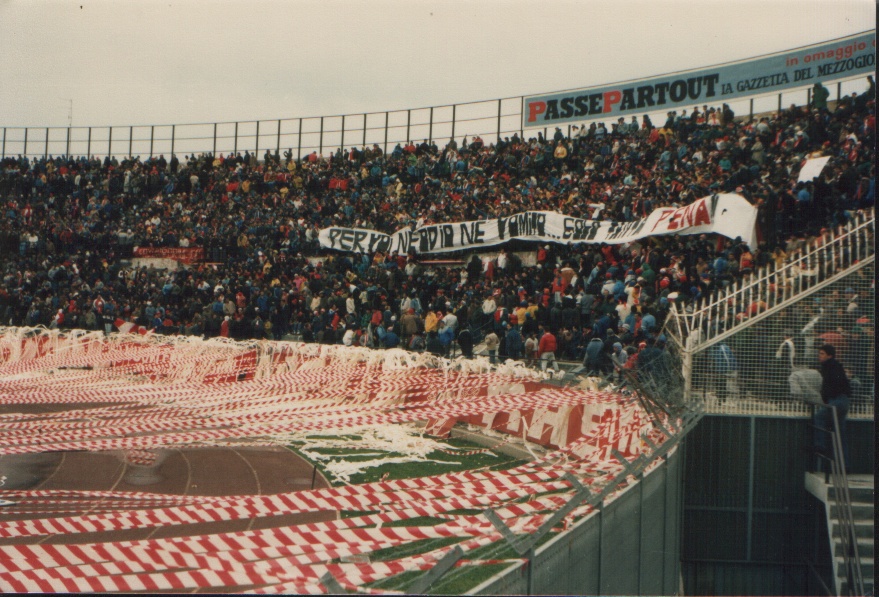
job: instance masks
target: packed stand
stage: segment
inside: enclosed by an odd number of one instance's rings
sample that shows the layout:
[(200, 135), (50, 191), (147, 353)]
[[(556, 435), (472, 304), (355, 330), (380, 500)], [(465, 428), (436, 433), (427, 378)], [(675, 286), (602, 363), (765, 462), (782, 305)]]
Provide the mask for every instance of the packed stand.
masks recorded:
[[(816, 94), (817, 105), (789, 108), (771, 117), (738, 120), (727, 105), (672, 112), (659, 128), (646, 117), (574, 128), (570, 138), (557, 128), (552, 138), (508, 138), (488, 146), (479, 137), (439, 148), (433, 143), (399, 145), (386, 154), (377, 146), (294, 160), (291, 152), (235, 155), (140, 158), (8, 158), (3, 161), (0, 189), (6, 212), (0, 238), (0, 320), (3, 324), (103, 330), (142, 328), (155, 333), (280, 339), (292, 333), (306, 342), (424, 350), (448, 356), (453, 347), (468, 357), (481, 342), (492, 360), (511, 358), (557, 367), (557, 360), (576, 360), (610, 375), (656, 358), (666, 339), (659, 333), (673, 301), (683, 308), (771, 260), (781, 261), (799, 245), (848, 220), (853, 211), (872, 207), (875, 193), (875, 94), (871, 77), (867, 93), (842, 99), (832, 112)], [(334, 225), (392, 232), (406, 226), (490, 218), (528, 210), (549, 210), (586, 218), (633, 221), (662, 206), (680, 206), (715, 192), (736, 192), (758, 207), (759, 247), (715, 235), (658, 237), (622, 245), (507, 245), (487, 264), (475, 255), (443, 254), (457, 266), (432, 265), (432, 256), (330, 253), (317, 245), (318, 229)], [(206, 261), (172, 272), (126, 266), (133, 247), (204, 247)], [(820, 177), (804, 184), (795, 182), (804, 159), (818, 156), (832, 157)], [(516, 253), (535, 251), (536, 265), (526, 266)]]

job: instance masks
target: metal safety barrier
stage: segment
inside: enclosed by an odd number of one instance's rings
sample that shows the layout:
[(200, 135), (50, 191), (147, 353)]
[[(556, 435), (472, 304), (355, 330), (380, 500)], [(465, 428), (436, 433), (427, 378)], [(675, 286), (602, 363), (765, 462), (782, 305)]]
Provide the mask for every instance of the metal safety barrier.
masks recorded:
[(710, 413), (809, 416), (805, 400), (820, 402), (820, 376), (817, 370), (817, 349), (825, 343), (834, 345), (852, 383), (853, 391), (850, 418), (873, 418), (874, 409), (874, 318), (875, 290), (874, 267), (874, 211), (857, 212), (847, 224), (806, 244), (781, 264), (771, 263), (698, 305), (690, 312), (673, 307), (665, 330), (681, 349), (686, 399), (702, 401)]

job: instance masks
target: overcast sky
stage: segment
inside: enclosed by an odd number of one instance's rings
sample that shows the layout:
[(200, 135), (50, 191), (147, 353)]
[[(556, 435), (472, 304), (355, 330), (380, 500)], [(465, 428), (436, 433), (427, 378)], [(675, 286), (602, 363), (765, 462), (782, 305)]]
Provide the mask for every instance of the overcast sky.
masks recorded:
[(287, 118), (411, 108), (546, 92), (613, 82), (722, 63), (841, 37), (875, 28), (875, 5), (872, 0), (638, 1), (572, 1), (478, 0), (433, 2), (414, 0), (327, 1), (67, 0), (0, 0), (0, 126), (67, 126), (70, 99), (74, 126), (186, 123)]

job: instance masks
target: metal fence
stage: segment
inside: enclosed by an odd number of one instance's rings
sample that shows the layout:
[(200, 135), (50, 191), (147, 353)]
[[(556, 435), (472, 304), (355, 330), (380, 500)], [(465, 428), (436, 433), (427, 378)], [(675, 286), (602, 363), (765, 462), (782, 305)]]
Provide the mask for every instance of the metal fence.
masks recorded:
[[(681, 526), (683, 473), (683, 440), (702, 418), (702, 412), (691, 411), (677, 423), (667, 440), (659, 446), (653, 445), (645, 435), (641, 438), (651, 449), (630, 461), (615, 453), (625, 469), (606, 482), (583, 485), (571, 473), (563, 476), (576, 490), (566, 504), (557, 510), (534, 533), (517, 536), (493, 510), (482, 512), (505, 539), (490, 545), (478, 555), (481, 560), (508, 559), (510, 549), (518, 555), (518, 561), (482, 583), (466, 591), (470, 594), (678, 594), (680, 585)], [(456, 594), (469, 583), (472, 567), (455, 565), (465, 555), (459, 547), (447, 552), (432, 568), (414, 578), (404, 579), (406, 594)], [(553, 532), (574, 509), (587, 504), (594, 510), (563, 531)], [(341, 593), (341, 586), (330, 572), (319, 580), (330, 592)]]
[[(486, 143), (495, 143), (498, 139), (515, 135), (535, 137), (540, 129), (523, 129), (522, 109), (524, 96), (412, 109), (342, 115), (231, 122), (155, 125), (43, 127), (3, 127), (0, 143), (0, 159), (9, 156), (46, 157), (53, 155), (139, 157), (178, 154), (254, 152), (258, 155), (267, 151), (276, 152), (281, 155), (288, 150), (296, 160), (315, 152), (319, 155), (326, 155), (345, 148), (377, 145), (386, 152), (397, 144), (422, 140), (444, 142), (451, 138), (481, 136)], [(790, 104), (803, 105), (809, 103), (811, 89), (803, 88), (785, 92), (730, 101), (729, 105), (739, 116), (775, 112)], [(836, 98), (862, 92), (866, 89), (864, 77), (837, 82)], [(665, 113), (645, 111), (656, 122), (664, 121)], [(600, 116), (584, 117), (583, 121), (606, 119)], [(544, 135), (551, 135), (553, 131), (543, 128)], [(570, 135), (572, 125), (568, 124), (566, 132)]]
[(874, 261), (874, 212), (858, 213), (850, 223), (795, 251), (782, 263), (772, 263), (699, 305), (691, 312), (675, 310), (668, 323), (669, 330), (682, 349), (688, 398), (703, 401), (708, 412), (807, 415), (809, 406), (804, 400), (820, 401), (820, 376), (817, 371), (817, 350), (824, 343), (834, 344), (838, 351), (837, 357), (846, 367), (853, 385), (853, 397), (849, 416), (872, 418), (874, 410), (874, 314), (875, 294)]
[(671, 450), (658, 467), (639, 475), (639, 481), (611, 501), (599, 501), (596, 511), (535, 550), (526, 565), (511, 567), (473, 590), (473, 594), (519, 594), (524, 595), (547, 594), (678, 594), (680, 587), (680, 535), (682, 496), (682, 449)]

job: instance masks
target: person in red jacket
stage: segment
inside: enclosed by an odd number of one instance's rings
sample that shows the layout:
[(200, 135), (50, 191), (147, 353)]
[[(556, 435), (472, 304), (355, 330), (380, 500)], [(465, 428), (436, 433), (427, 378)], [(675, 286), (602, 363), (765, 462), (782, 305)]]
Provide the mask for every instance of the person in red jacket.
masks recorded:
[(559, 372), (559, 366), (556, 360), (555, 353), (557, 349), (557, 342), (556, 338), (551, 332), (547, 330), (540, 337), (538, 351), (540, 358), (541, 371), (545, 371), (548, 364), (552, 364), (555, 372)]
[(568, 284), (566, 279), (562, 275), (557, 267), (552, 285), (553, 300), (553, 304), (562, 304), (562, 296), (567, 288)]

